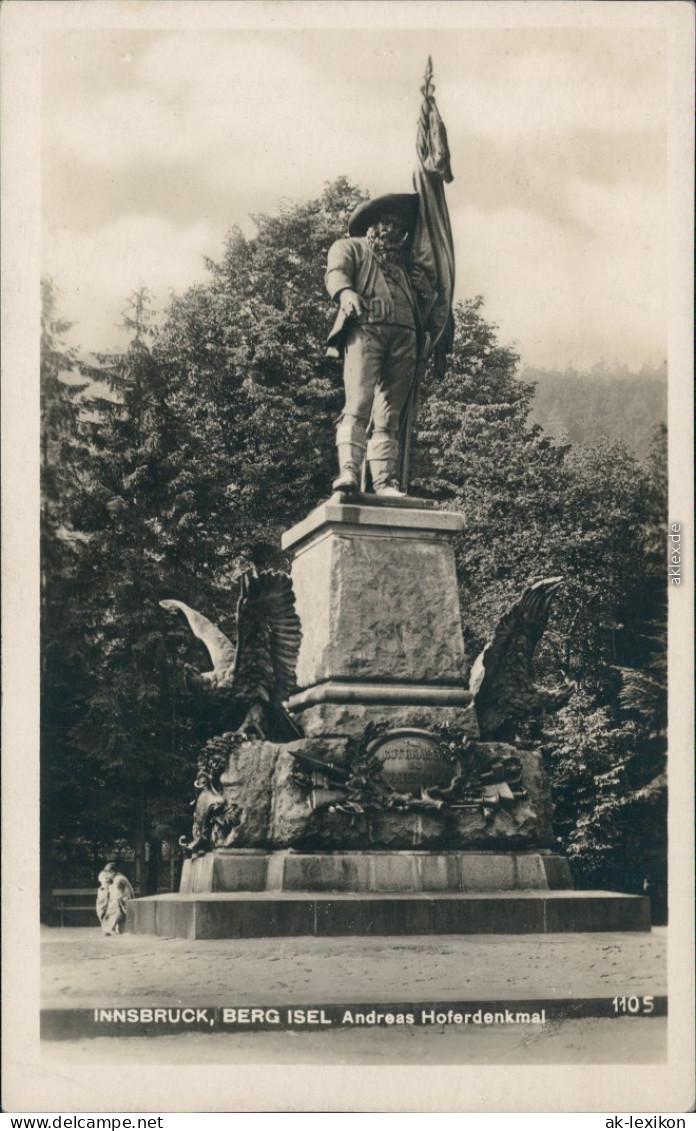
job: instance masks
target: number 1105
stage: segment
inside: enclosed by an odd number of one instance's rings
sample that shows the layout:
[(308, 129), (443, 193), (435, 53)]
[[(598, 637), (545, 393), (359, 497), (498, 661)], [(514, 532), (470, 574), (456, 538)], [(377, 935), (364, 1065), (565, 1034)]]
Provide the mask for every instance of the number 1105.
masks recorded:
[(615, 1013), (634, 1014), (640, 1013), (649, 1014), (653, 1012), (654, 1006), (654, 996), (645, 996), (641, 997), (633, 996), (624, 997), (613, 997), (612, 1002)]

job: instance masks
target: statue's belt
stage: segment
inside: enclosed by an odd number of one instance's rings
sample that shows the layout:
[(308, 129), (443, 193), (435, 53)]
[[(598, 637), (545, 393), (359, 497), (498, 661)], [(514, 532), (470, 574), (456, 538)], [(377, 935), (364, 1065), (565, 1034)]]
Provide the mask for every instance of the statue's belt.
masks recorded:
[(416, 328), (415, 319), (411, 325), (403, 323), (390, 321), (385, 302), (380, 296), (369, 298), (364, 298), (363, 302), (366, 308), (365, 312), (361, 317), (357, 319), (358, 324), (380, 323), (390, 325), (398, 325), (405, 329), (409, 329), (415, 332)]

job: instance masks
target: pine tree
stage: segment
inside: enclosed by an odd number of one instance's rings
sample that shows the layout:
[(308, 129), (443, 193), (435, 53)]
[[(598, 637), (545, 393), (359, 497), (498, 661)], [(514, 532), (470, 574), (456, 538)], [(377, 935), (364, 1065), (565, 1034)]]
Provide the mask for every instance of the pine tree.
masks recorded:
[(41, 361), (40, 384), (41, 410), (41, 504), (40, 527), (41, 569), (41, 695), (40, 724), (42, 760), (40, 829), (42, 850), (41, 898), (43, 910), (49, 905), (51, 888), (65, 885), (65, 869), (71, 867), (76, 843), (82, 848), (85, 868), (91, 868), (90, 847), (94, 830), (87, 815), (99, 807), (93, 773), (84, 764), (71, 739), (71, 731), (78, 720), (91, 677), (82, 642), (75, 628), (81, 601), (79, 570), (82, 536), (75, 527), (74, 513), (83, 478), (86, 451), (81, 428), (81, 404), (86, 384), (71, 378), (77, 366), (77, 350), (66, 346), (64, 338), (72, 325), (59, 316), (57, 290), (49, 278), (42, 281)]
[[(41, 353), (40, 398), (42, 562), (44, 573), (62, 574), (61, 561), (69, 546), (72, 532), (71, 519), (71, 504), (73, 479), (79, 468), (81, 452), (79, 434), (80, 400), (87, 384), (71, 381), (70, 376), (77, 367), (77, 350), (64, 345), (64, 336), (71, 328), (71, 324), (57, 316), (57, 290), (51, 279), (46, 278), (41, 281), (42, 314), (41, 319)], [(41, 590), (46, 598), (45, 576)]]
[[(173, 669), (171, 643), (164, 634), (165, 618), (158, 604), (178, 576), (197, 564), (179, 560), (173, 526), (202, 523), (204, 518), (191, 513), (195, 505), (186, 483), (186, 451), (180, 448), (177, 422), (170, 403), (166, 369), (152, 352), (148, 295), (143, 289), (132, 296), (124, 321), (133, 336), (124, 355), (99, 355), (97, 367), (83, 367), (84, 374), (108, 387), (112, 396), (95, 396), (89, 401), (90, 473), (85, 483), (77, 516), (87, 538), (81, 558), (82, 629), (95, 675), (95, 690), (87, 699), (72, 736), (85, 758), (99, 763), (105, 792), (124, 838), (135, 844), (135, 882), (140, 890), (156, 890), (158, 849), (163, 838), (173, 841), (184, 825), (181, 801), (185, 788), (190, 741), (185, 719), (173, 709), (177, 689), (168, 687)], [(145, 875), (146, 844), (152, 866)]]

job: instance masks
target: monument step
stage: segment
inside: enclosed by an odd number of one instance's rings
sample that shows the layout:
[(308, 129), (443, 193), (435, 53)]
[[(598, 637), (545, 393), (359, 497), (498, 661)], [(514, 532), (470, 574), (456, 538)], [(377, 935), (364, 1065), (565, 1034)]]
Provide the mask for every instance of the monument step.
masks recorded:
[(294, 936), (421, 936), (445, 934), (540, 934), (565, 932), (650, 931), (649, 901), (646, 897), (607, 892), (538, 890), (534, 891), (469, 893), (435, 893), (261, 892), (161, 895), (127, 902), (127, 931), (137, 934), (194, 939), (213, 939)]
[(185, 861), (179, 894), (262, 892), (326, 892), (411, 894), (448, 892), (452, 893), (558, 889), (567, 891), (573, 887), (568, 861), (555, 853), (495, 853), (415, 851), (337, 851), (328, 853), (279, 850), (271, 851), (228, 848)]

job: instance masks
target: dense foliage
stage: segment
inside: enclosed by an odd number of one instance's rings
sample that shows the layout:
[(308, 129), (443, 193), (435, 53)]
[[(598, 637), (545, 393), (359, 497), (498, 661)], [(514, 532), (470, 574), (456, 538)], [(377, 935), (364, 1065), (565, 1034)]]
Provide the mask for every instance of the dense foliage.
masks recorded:
[[(204, 652), (158, 606), (164, 597), (176, 597), (199, 609), (232, 635), (236, 577), (251, 564), (287, 568), (279, 535), (328, 494), (334, 465), (332, 421), (341, 405), (341, 368), (323, 357), (331, 309), (322, 284), (326, 252), (362, 194), (342, 178), (317, 201), (283, 207), (277, 216), (258, 216), (253, 239), (233, 230), (206, 283), (175, 297), (155, 326), (144, 290), (132, 296), (125, 316), (132, 340), (126, 352), (81, 365), (82, 387), (64, 379), (79, 363), (61, 344), (64, 332), (48, 285), (43, 344), (44, 568), (43, 833), (46, 886), (53, 886), (82, 846), (92, 863), (121, 839), (136, 848), (135, 880), (142, 891), (156, 888), (159, 849), (185, 832), (195, 756), (211, 733), (177, 676), (183, 660), (204, 666)], [(454, 351), (444, 380), (425, 376), (413, 466), (414, 490), (463, 512), (466, 526), (455, 547), (467, 646), (472, 659), (528, 580), (560, 574), (566, 582), (538, 657), (541, 677), (550, 684), (564, 672), (580, 685), (571, 705), (529, 736), (541, 744), (553, 780), (559, 837), (575, 861), (579, 883), (664, 893), (665, 597), (666, 447), (661, 433), (644, 463), (615, 440), (582, 445), (551, 437), (530, 420), (535, 386), (517, 378), (518, 356), (502, 346), (478, 296), (457, 307)]]

